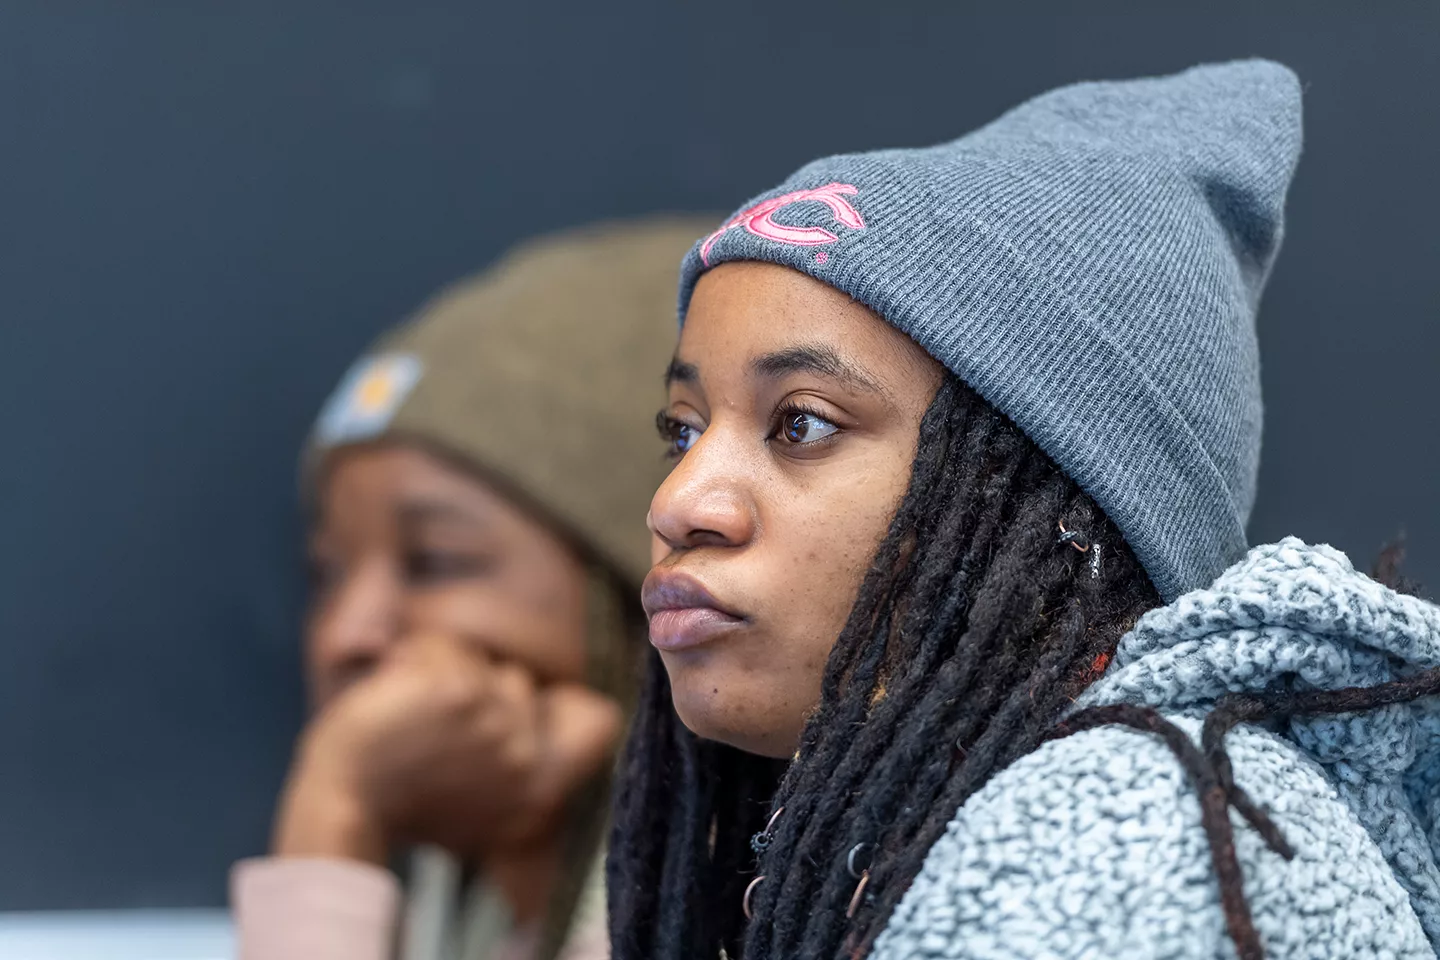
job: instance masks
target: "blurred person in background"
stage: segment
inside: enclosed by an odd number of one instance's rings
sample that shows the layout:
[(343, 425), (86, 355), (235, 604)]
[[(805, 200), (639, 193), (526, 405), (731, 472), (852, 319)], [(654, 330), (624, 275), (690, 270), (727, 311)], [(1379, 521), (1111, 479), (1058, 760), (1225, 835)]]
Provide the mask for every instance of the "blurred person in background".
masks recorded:
[(648, 426), (664, 390), (658, 378), (675, 340), (675, 268), (701, 225), (677, 218), (586, 229), (524, 245), (490, 270), (441, 293), (413, 320), (380, 339), (340, 384), (318, 420), (303, 465), (315, 585), (305, 631), (305, 663), (315, 715), (301, 735), (277, 810), (270, 856), (236, 864), (231, 889), (240, 956), (249, 960), (454, 960), (596, 958), (607, 955), (600, 851), (607, 819), (609, 774), (631, 704), (645, 628), (637, 597), (649, 557), (645, 507), (668, 466)]

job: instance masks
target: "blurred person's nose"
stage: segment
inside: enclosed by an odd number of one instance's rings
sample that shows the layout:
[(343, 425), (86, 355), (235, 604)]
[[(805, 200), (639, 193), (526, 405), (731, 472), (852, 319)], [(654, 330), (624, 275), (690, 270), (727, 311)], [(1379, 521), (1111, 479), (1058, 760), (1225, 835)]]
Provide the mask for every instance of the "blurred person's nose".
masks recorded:
[(374, 671), (403, 634), (404, 586), (394, 564), (384, 557), (374, 557), (358, 563), (330, 588), (325, 596), (316, 599), (307, 644), (310, 666), (312, 695), (317, 705), (322, 705), (356, 681)]

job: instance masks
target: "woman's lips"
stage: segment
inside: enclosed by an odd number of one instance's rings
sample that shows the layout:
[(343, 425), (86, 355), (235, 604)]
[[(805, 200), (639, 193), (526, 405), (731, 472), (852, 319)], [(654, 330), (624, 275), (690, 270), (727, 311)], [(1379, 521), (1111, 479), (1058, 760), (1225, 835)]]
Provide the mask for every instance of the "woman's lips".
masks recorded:
[(645, 581), (642, 591), (642, 603), (649, 618), (649, 635), (651, 643), (661, 651), (675, 651), (690, 648), (707, 642), (719, 634), (743, 623), (745, 618), (723, 608), (700, 582), (687, 575), (672, 572), (652, 571)]
[(712, 608), (694, 607), (690, 608), (661, 610), (650, 617), (649, 640), (658, 649), (664, 651), (678, 651), (706, 643), (720, 633), (744, 621)]

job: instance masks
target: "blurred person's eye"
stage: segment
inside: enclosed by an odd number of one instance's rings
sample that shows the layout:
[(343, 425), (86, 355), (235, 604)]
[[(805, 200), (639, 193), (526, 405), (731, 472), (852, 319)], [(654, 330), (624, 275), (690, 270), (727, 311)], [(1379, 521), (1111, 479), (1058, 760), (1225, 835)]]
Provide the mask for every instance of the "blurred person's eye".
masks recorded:
[(321, 594), (332, 590), (343, 577), (343, 565), (334, 558), (312, 551), (307, 558), (307, 575), (309, 587), (312, 593)]
[(498, 565), (493, 555), (462, 551), (427, 549), (417, 549), (407, 553), (404, 560), (406, 581), (416, 586), (429, 586), (487, 575)]

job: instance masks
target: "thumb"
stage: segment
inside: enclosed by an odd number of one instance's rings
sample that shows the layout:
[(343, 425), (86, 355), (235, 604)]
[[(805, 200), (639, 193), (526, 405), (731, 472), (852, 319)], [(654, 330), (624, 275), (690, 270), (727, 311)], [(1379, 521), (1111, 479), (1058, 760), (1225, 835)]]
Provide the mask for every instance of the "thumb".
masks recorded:
[(622, 710), (616, 701), (587, 687), (576, 684), (561, 684), (546, 689), (542, 695), (541, 714), (543, 718), (544, 761), (538, 777), (542, 794), (559, 800), (597, 772), (610, 761), (618, 744), (623, 724)]

